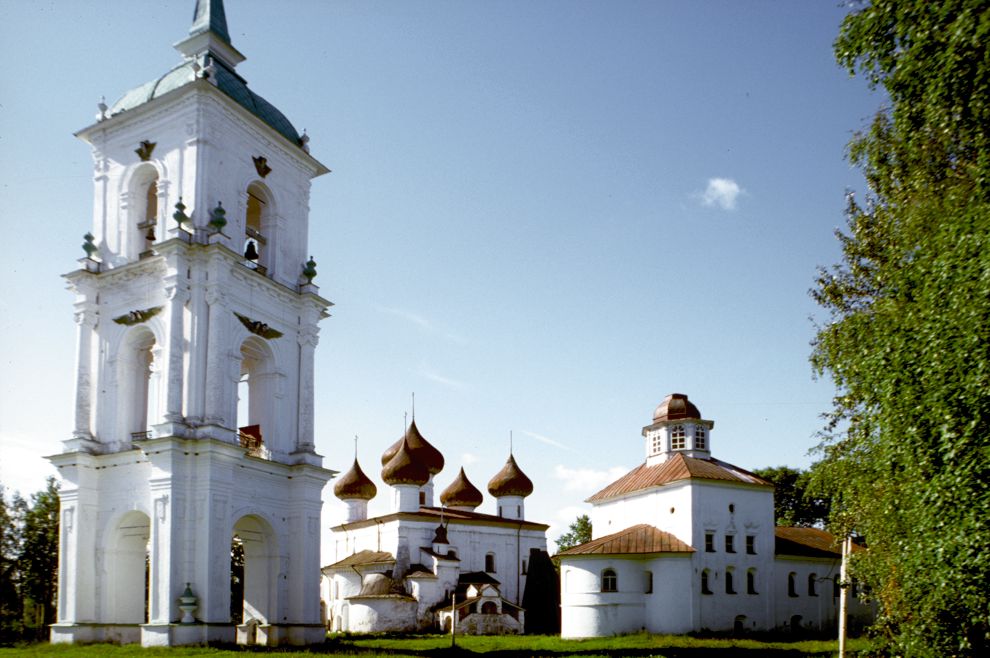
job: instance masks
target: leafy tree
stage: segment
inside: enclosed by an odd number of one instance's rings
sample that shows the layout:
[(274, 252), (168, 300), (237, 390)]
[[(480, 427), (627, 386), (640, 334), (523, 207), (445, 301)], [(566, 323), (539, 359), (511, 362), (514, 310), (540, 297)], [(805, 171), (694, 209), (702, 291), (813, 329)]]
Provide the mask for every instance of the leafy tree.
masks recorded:
[(23, 608), (19, 592), (21, 580), (18, 561), (21, 546), (23, 518), (26, 508), (26, 502), (16, 493), (8, 500), (4, 488), (0, 485), (0, 645), (11, 643), (21, 638), (23, 623)]
[(829, 516), (830, 503), (827, 497), (814, 493), (810, 488), (810, 472), (785, 466), (779, 466), (753, 470), (754, 474), (772, 483), (775, 488), (774, 494), (775, 520), (778, 525), (808, 527), (823, 527)]
[(855, 574), (869, 584), (882, 608), (878, 626), (891, 652), (909, 656), (986, 655), (990, 650), (990, 467), (990, 81), (990, 5), (974, 0), (875, 0), (847, 16), (834, 46), (839, 63), (885, 90), (890, 102), (850, 144), (850, 159), (862, 168), (870, 189), (864, 203), (848, 197), (846, 230), (837, 234), (842, 248), (842, 263), (820, 272), (812, 295), (830, 316), (818, 329), (811, 360), (817, 372), (831, 376), (838, 390), (820, 448), (823, 460), (813, 469), (816, 488), (832, 497), (832, 524), (839, 532), (858, 531), (871, 547), (854, 562)]
[(32, 495), (32, 504), (24, 515), (21, 547), (18, 564), (21, 575), (20, 591), (25, 617), (25, 631), (39, 641), (46, 637), (48, 624), (55, 623), (58, 559), (59, 511), (58, 484), (54, 477), (48, 477), (45, 490)]
[(556, 541), (559, 553), (563, 551), (586, 542), (591, 541), (592, 537), (592, 525), (588, 514), (578, 516), (570, 525), (567, 532), (563, 533)]

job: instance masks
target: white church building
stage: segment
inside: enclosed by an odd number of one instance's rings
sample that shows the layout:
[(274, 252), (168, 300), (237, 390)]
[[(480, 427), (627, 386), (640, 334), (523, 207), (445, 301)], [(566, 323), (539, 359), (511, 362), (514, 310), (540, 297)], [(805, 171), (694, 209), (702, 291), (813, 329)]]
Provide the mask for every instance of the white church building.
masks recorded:
[[(334, 494), (348, 505), (347, 521), (332, 528), (334, 562), (323, 568), (323, 590), (328, 626), (335, 632), (364, 632), (448, 630), (453, 622), (458, 633), (493, 634), (516, 634), (526, 629), (524, 598), (531, 559), (550, 565), (546, 550), (546, 525), (526, 520), (524, 500), (533, 492), (533, 483), (518, 466), (512, 454), (487, 485), (495, 504), (495, 514), (476, 511), (484, 503), (484, 495), (469, 481), (463, 469), (440, 495), (440, 506), (435, 506), (433, 479), (445, 466), (444, 456), (422, 436), (414, 419), (403, 436), (382, 454), (382, 479), (390, 488), (391, 513), (368, 518), (367, 503), (377, 495), (377, 488), (361, 469), (356, 459), (351, 469), (335, 481)], [(546, 596), (536, 596), (542, 609), (546, 607)]]
[[(561, 635), (569, 638), (603, 636), (642, 631), (670, 634), (710, 631), (738, 633), (775, 630), (822, 631), (835, 628), (838, 613), (840, 554), (839, 544), (831, 534), (816, 528), (775, 527), (773, 486), (756, 475), (711, 456), (714, 421), (703, 419), (697, 407), (683, 394), (668, 395), (655, 410), (653, 422), (643, 428), (645, 462), (590, 497), (593, 540), (560, 553), (561, 585)], [(869, 621), (873, 609), (852, 596), (849, 610), (855, 624)]]
[[(182, 58), (176, 67), (125, 94), (110, 107), (101, 102), (96, 122), (77, 133), (93, 150), (94, 217), (83, 247), (87, 255), (66, 278), (75, 298), (77, 342), (74, 430), (62, 453), (49, 457), (62, 476), (57, 621), (51, 628), (52, 642), (116, 641), (168, 645), (221, 641), (277, 645), (324, 641), (319, 605), (321, 489), (332, 476), (313, 446), (313, 370), (319, 323), (330, 305), (312, 282), (316, 268), (307, 248), (310, 180), (329, 171), (308, 152), (307, 140), (280, 111), (248, 87), (236, 68), (245, 58), (232, 44), (221, 0), (197, 0), (190, 32), (175, 45)], [(232, 567), (237, 566), (239, 583), (232, 588)]]

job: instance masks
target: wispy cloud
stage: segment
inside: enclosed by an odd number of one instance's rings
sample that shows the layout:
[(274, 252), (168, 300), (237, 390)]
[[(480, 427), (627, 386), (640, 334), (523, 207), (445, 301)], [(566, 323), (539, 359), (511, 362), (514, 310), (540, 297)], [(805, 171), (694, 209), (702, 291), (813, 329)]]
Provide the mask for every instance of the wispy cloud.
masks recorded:
[(373, 308), (381, 313), (394, 316), (414, 325), (425, 332), (440, 336), (454, 343), (461, 344), (467, 344), (466, 339), (456, 333), (440, 327), (423, 315), (403, 309), (375, 304)]
[(566, 445), (549, 437), (533, 432), (526, 430), (520, 430), (521, 433), (529, 437), (546, 444), (563, 450), (569, 450), (570, 448)]
[(464, 382), (444, 376), (436, 372), (426, 366), (420, 368), (419, 374), (425, 378), (437, 383), (456, 389), (463, 389), (466, 385)]
[(724, 210), (730, 211), (736, 208), (737, 199), (746, 191), (733, 180), (728, 178), (712, 178), (708, 180), (706, 190), (700, 194), (700, 199), (703, 205), (709, 207), (718, 207)]
[(554, 477), (563, 482), (564, 490), (578, 492), (589, 495), (608, 484), (616, 480), (627, 472), (627, 468), (620, 466), (615, 466), (605, 469), (579, 468), (575, 469), (562, 465), (556, 465), (554, 469)]

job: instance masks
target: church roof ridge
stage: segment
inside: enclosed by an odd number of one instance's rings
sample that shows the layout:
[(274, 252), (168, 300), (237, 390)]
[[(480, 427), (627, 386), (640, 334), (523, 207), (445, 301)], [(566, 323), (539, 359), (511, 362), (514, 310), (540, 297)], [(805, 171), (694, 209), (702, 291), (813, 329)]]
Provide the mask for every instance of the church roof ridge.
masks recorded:
[(648, 524), (638, 524), (609, 535), (572, 547), (559, 553), (559, 555), (587, 555), (592, 554), (609, 555), (632, 554), (667, 553), (692, 553), (696, 550), (672, 534)]
[(649, 466), (644, 462), (626, 474), (589, 497), (585, 502), (594, 503), (688, 479), (713, 480), (772, 487), (770, 482), (744, 469), (714, 458), (687, 457), (679, 452), (660, 464)]

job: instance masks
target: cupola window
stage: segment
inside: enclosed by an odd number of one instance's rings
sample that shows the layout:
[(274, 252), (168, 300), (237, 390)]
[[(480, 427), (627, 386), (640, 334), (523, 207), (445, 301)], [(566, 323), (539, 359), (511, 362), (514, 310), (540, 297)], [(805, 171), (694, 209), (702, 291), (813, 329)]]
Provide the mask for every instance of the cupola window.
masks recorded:
[(671, 450), (683, 450), (686, 446), (686, 437), (684, 425), (676, 425), (671, 428)]
[(707, 449), (707, 438), (706, 427), (699, 425), (695, 427), (695, 448), (701, 450)]
[(651, 445), (650, 454), (655, 455), (661, 453), (663, 450), (663, 436), (662, 432), (654, 432), (651, 436)]

